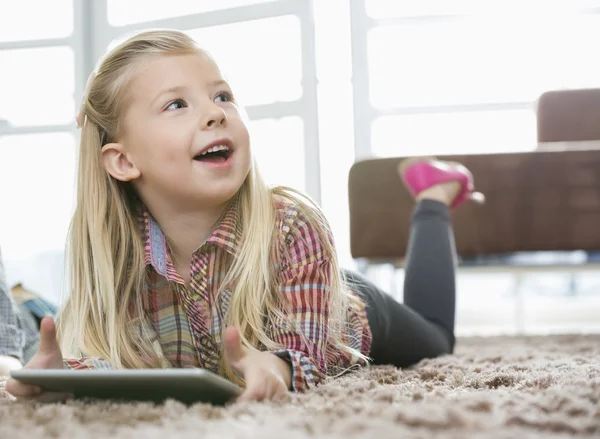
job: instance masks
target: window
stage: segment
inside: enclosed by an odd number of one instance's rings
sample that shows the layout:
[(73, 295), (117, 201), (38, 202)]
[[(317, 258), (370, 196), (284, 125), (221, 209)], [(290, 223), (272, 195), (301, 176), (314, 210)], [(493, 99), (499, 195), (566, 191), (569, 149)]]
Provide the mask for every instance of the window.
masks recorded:
[(3, 257), (14, 259), (25, 259), (34, 257), (41, 252), (54, 250), (63, 251), (73, 206), (75, 187), (75, 137), (69, 133), (41, 133), (37, 134), (6, 136), (0, 138), (0, 198), (3, 206), (0, 218), (0, 241)]
[(74, 0), (24, 0), (10, 3), (10, 7), (0, 6), (0, 114), (0, 199), (2, 203), (0, 219), (0, 244), (10, 283), (23, 282), (50, 300), (58, 301), (60, 296), (62, 256), (73, 205), (76, 144), (74, 119), (76, 83), (82, 80), (83, 72), (75, 70), (81, 63), (81, 53), (75, 37)]
[[(423, 0), (416, 2), (392, 2), (385, 0), (365, 0), (366, 11), (369, 16), (375, 19), (382, 19), (394, 17), (415, 17), (433, 15), (441, 16), (465, 13), (474, 10), (477, 5), (482, 3), (477, 0), (458, 0), (451, 2), (443, 0)], [(488, 8), (491, 2), (486, 2)]]
[[(397, 106), (428, 106), (473, 104), (495, 102), (533, 102), (546, 90), (565, 87), (579, 87), (598, 84), (600, 65), (590, 58), (600, 26), (600, 16), (582, 16), (570, 19), (562, 18), (527, 20), (500, 21), (478, 18), (377, 27), (369, 33), (369, 62), (371, 101), (376, 108), (385, 109)], [(394, 48), (390, 54), (389, 46)]]
[(73, 0), (18, 0), (10, 3), (10, 7), (3, 5), (0, 15), (0, 43), (6, 42), (63, 38), (69, 36), (73, 30)]
[(64, 46), (56, 47), (32, 48), (17, 50), (0, 50), (0, 65), (11, 67), (0, 70), (0, 119), (4, 119), (13, 126), (51, 125), (65, 125), (71, 123), (74, 117), (75, 108), (74, 99), (74, 57), (72, 48)]
[(191, 14), (207, 12), (261, 3), (267, 3), (275, 0), (229, 0), (209, 1), (187, 0), (172, 0), (168, 1), (160, 0), (128, 0), (126, 3), (121, 0), (107, 0), (108, 12), (108, 20), (111, 25), (116, 26), (121, 26), (135, 24), (167, 18), (182, 16)]
[(516, 14), (520, 15), (539, 16), (545, 14), (553, 14), (557, 15), (567, 13), (576, 12), (600, 6), (600, 2), (596, 0), (560, 0), (550, 2), (546, 0), (517, 0), (489, 1), (483, 2), (479, 0), (455, 0), (451, 2), (444, 0), (423, 0), (412, 2), (393, 2), (386, 0), (365, 0), (365, 8), (368, 15), (375, 19), (437, 17), (473, 14), (492, 16), (507, 15), (512, 16)]
[[(237, 99), (245, 106), (269, 104), (282, 101), (287, 102), (297, 100), (301, 97), (302, 63), (300, 41), (300, 22), (297, 16), (289, 16), (278, 17), (237, 23), (188, 31), (189, 35), (212, 55), (234, 89)], [(231, 38), (232, 35), (243, 35), (245, 38)]]
[(256, 157), (260, 170), (265, 180), (270, 184), (286, 185), (303, 191), (305, 187), (305, 175), (303, 121), (300, 117), (286, 117), (279, 119), (262, 119), (251, 122), (249, 128), (251, 136), (252, 148), (253, 153)]
[(382, 116), (376, 119), (372, 124), (373, 153), (379, 156), (447, 155), (454, 154), (474, 154), (490, 152), (514, 152), (532, 150), (536, 147), (536, 120), (532, 110), (516, 110), (514, 111), (483, 111)]
[(355, 66), (366, 65), (368, 69), (356, 78), (355, 91), (364, 104), (357, 107), (357, 137), (363, 140), (356, 146), (359, 156), (369, 156), (503, 152), (532, 150), (536, 148), (535, 102), (543, 92), (554, 89), (600, 87), (600, 66), (590, 54), (595, 52), (595, 43), (600, 37), (600, 15), (596, 9), (600, 2), (591, 0), (546, 2), (538, 0), (524, 2), (513, 0), (498, 2), (428, 0), (417, 2), (392, 2), (381, 0), (361, 0), (352, 4), (355, 17), (353, 30)]

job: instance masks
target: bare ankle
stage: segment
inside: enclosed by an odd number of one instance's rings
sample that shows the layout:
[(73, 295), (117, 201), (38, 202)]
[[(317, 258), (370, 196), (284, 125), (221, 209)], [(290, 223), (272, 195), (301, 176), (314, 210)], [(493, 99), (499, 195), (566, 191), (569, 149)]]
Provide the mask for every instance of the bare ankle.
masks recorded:
[(447, 205), (450, 205), (458, 194), (460, 190), (460, 182), (453, 181), (435, 185), (422, 191), (415, 197), (417, 201), (427, 199), (441, 202)]

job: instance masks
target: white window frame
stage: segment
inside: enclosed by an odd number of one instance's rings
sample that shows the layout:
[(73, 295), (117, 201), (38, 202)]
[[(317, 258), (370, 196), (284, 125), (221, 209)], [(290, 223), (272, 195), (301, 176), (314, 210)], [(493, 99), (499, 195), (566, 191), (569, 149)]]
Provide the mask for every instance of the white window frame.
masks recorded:
[[(85, 49), (85, 44), (88, 39), (87, 35), (86, 22), (83, 18), (87, 15), (88, 2), (73, 0), (73, 32), (69, 36), (62, 38), (56, 38), (32, 40), (20, 40), (8, 42), (0, 42), (0, 51), (7, 50), (13, 50), (35, 48), (46, 48), (62, 46), (70, 47), (74, 51), (75, 74), (75, 100), (76, 104), (81, 101), (81, 97), (85, 86), (85, 77), (84, 73), (89, 62), (86, 58), (87, 51)], [(75, 122), (75, 113), (76, 109), (74, 109), (73, 122), (68, 124), (54, 125), (39, 125), (21, 126), (17, 127), (6, 124), (0, 123), (0, 137), (14, 135), (65, 132), (76, 135), (77, 128)]]

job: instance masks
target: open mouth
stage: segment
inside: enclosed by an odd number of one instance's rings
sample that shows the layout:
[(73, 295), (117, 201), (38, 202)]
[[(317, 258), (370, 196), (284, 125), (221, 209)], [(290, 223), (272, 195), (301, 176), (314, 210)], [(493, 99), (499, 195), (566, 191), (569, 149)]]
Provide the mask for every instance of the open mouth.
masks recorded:
[(224, 162), (231, 156), (233, 152), (228, 146), (224, 145), (219, 145), (212, 147), (204, 152), (195, 156), (194, 160), (202, 162), (220, 163)]

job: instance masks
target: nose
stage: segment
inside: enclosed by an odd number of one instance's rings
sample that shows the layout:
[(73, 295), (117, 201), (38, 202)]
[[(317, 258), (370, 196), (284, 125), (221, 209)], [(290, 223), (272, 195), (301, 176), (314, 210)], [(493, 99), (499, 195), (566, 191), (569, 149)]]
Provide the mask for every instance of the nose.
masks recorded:
[(217, 105), (212, 101), (205, 109), (201, 124), (203, 129), (216, 128), (216, 127), (225, 125), (227, 121), (227, 117), (224, 109)]

